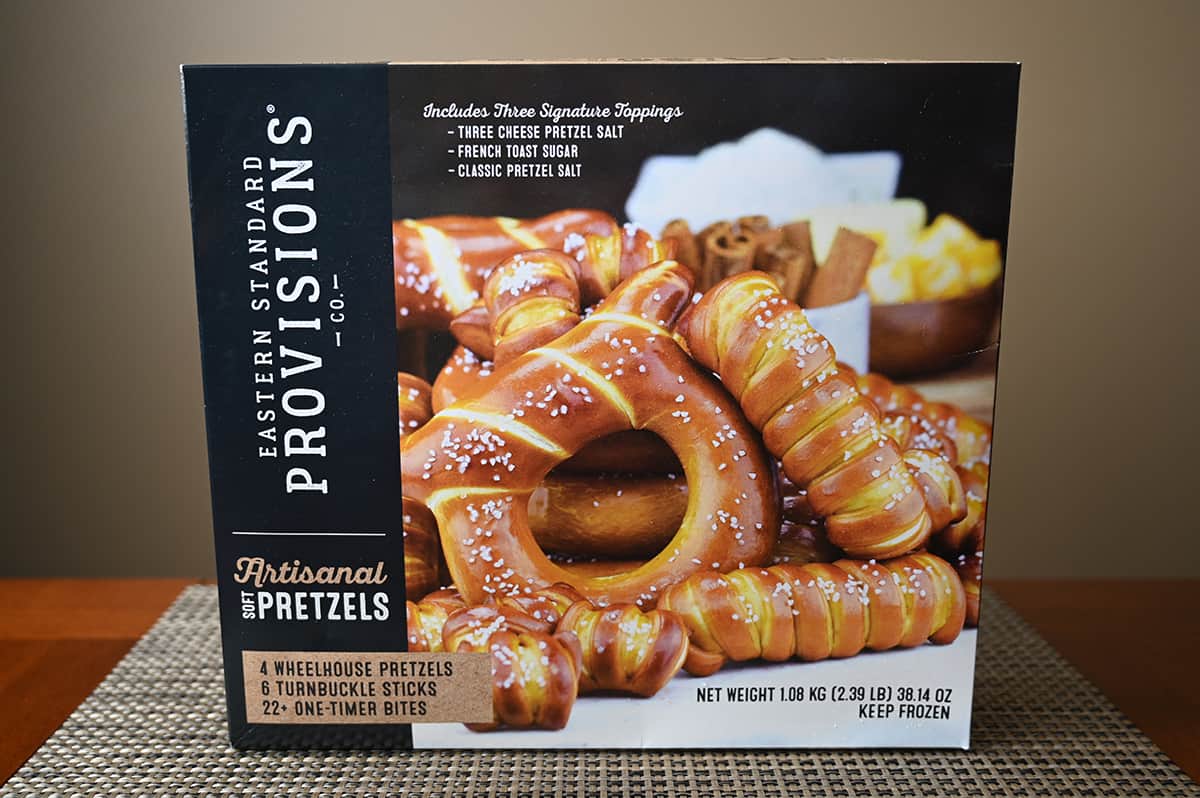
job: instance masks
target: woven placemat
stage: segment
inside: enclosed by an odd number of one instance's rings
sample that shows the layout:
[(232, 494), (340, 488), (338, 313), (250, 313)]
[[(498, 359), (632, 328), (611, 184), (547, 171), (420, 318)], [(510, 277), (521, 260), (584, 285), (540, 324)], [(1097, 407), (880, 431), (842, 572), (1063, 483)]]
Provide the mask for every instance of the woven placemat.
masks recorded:
[(980, 638), (972, 751), (950, 751), (596, 751), (239, 752), (228, 746), (215, 587), (189, 587), (87, 700), (0, 791), (3, 796), (94, 795), (316, 795), (497, 796), (644, 795), (865, 796), (1200, 796), (1199, 788), (993, 593), (985, 598), (986, 619)]

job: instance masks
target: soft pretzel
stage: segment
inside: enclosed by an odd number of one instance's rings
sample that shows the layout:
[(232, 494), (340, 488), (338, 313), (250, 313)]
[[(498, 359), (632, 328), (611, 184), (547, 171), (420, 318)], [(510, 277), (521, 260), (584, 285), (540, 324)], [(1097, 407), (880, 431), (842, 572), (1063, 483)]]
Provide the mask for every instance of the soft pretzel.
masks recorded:
[(954, 561), (956, 571), (962, 582), (964, 589), (966, 601), (966, 609), (965, 626), (970, 627), (977, 627), (979, 623), (982, 579), (983, 551), (979, 550), (973, 553), (959, 555)]
[(402, 442), (407, 435), (424, 425), (433, 416), (432, 401), (432, 386), (424, 380), (410, 373), (398, 372), (397, 377), (399, 425), (399, 437)]
[[(812, 508), (824, 519), (830, 542), (854, 556), (891, 557), (922, 547), (936, 523), (922, 485), (940, 486), (943, 473), (920, 484), (903, 459), (900, 448), (883, 430), (879, 408), (856, 389), (853, 377), (837, 367), (833, 346), (811, 326), (802, 310), (784, 298), (771, 278), (754, 270), (727, 278), (704, 295), (679, 324), (693, 357), (717, 373), (738, 402), (790, 479), (807, 489)], [(959, 518), (966, 507), (957, 507)]]
[(531, 593), (499, 597), (496, 601), (498, 607), (517, 610), (540, 622), (546, 623), (550, 631), (555, 631), (563, 614), (574, 604), (586, 600), (568, 584), (558, 583), (532, 591)]
[(443, 632), (446, 621), (449, 615), (467, 606), (456, 590), (448, 589), (434, 592), (424, 597), (418, 603), (408, 599), (406, 603), (406, 617), (408, 645), (407, 650), (413, 652), (443, 652)]
[[(419, 503), (403, 495), (402, 500), (402, 519), (406, 598), (413, 599), (424, 596), (437, 587), (440, 558), (439, 542), (436, 523), (431, 513)], [(431, 386), (420, 378), (408, 373), (397, 372), (399, 428), (399, 438), (402, 443), (406, 436), (423, 426), (431, 416)]]
[[(644, 473), (661, 474), (678, 472), (680, 468), (678, 461), (671, 449), (657, 435), (641, 430), (625, 430), (589, 443), (578, 453), (560, 466), (558, 470), (579, 473)], [(460, 344), (452, 353), (449, 359), (434, 381), (431, 400), (433, 412), (438, 412), (454, 403), (459, 397), (491, 376), (495, 365), (493, 361), (481, 359), (468, 348)]]
[(962, 520), (950, 525), (936, 535), (930, 547), (949, 557), (960, 554), (970, 554), (983, 549), (990, 468), (986, 462), (977, 461), (970, 466), (958, 466), (957, 470), (965, 495), (968, 509), (966, 515)]
[[(723, 570), (766, 562), (778, 527), (777, 495), (770, 464), (755, 434), (733, 401), (708, 374), (697, 367), (671, 336), (671, 325), (691, 296), (691, 274), (670, 260), (635, 274), (616, 289), (587, 319), (553, 342), (499, 367), (492, 376), (404, 441), (402, 463), (406, 491), (426, 504), (436, 516), (450, 574), (469, 602), (564, 581), (600, 605), (623, 601), (651, 607), (666, 588), (699, 569)], [(528, 498), (547, 473), (594, 438), (626, 429), (647, 429), (661, 436), (677, 453), (690, 487), (688, 510), (678, 533), (663, 551), (633, 571), (603, 578), (578, 578), (549, 560), (535, 542), (528, 526)]]
[(688, 505), (688, 487), (682, 475), (586, 475), (562, 474), (554, 472), (534, 490), (529, 501), (529, 519), (534, 538), (545, 551), (581, 556), (629, 559), (651, 557), (667, 545), (680, 527)]
[(797, 565), (815, 562), (832, 562), (844, 557), (844, 553), (830, 543), (822, 520), (816, 515), (808, 501), (807, 491), (791, 481), (781, 469), (776, 469), (781, 501), (782, 518), (780, 530), (771, 559), (771, 564), (791, 563)]
[(865, 649), (878, 650), (922, 645), (926, 640), (940, 645), (954, 641), (963, 627), (966, 605), (962, 583), (950, 564), (931, 554), (923, 552), (884, 562), (845, 559), (831, 564), (786, 565), (742, 569), (725, 574), (697, 573), (668, 591), (658, 607), (679, 613), (690, 632), (690, 647), (685, 669), (694, 675), (708, 675), (721, 668), (727, 660), (815, 660), (853, 656)]
[(490, 377), (494, 370), (494, 362), (477, 356), (470, 348), (460, 344), (454, 349), (446, 363), (435, 378), (432, 386), (431, 403), (432, 411), (436, 413), (453, 404), (459, 397), (473, 389), (482, 381)]
[(402, 522), (405, 592), (407, 599), (415, 599), (426, 595), (438, 587), (440, 558), (439, 539), (436, 522), (429, 510), (419, 502), (407, 496), (402, 496)]
[(688, 632), (681, 619), (673, 613), (661, 610), (644, 611), (631, 604), (614, 604), (597, 610), (587, 600), (574, 603), (562, 617), (558, 627), (558, 632), (570, 632), (579, 639), (582, 655), (580, 678), (580, 692), (613, 691), (648, 697), (658, 692), (681, 669), (688, 650)]
[(958, 462), (957, 448), (953, 439), (939, 428), (926, 416), (911, 410), (892, 410), (882, 412), (882, 425), (889, 436), (893, 438), (902, 450), (915, 449), (922, 449), (938, 453), (952, 464)]
[(800, 523), (785, 518), (781, 523), (780, 531), (770, 560), (771, 564), (789, 563), (799, 565), (817, 562), (823, 563), (832, 562), (842, 558), (843, 553), (829, 542), (824, 527), (820, 522)]
[(617, 229), (616, 221), (600, 210), (561, 210), (534, 220), (520, 220), (502, 217), (443, 216), (417, 220), (406, 219), (393, 222), (393, 262), (397, 329), (425, 328), (445, 329), (454, 317), (471, 307), (479, 297), (485, 279), (495, 265), (517, 252), (542, 248), (561, 249), (569, 237), (589, 234), (608, 235)]
[(855, 375), (855, 382), (861, 392), (873, 400), (884, 413), (900, 413), (915, 414), (931, 423), (955, 443), (957, 459), (953, 462), (962, 465), (969, 465), (976, 461), (990, 462), (991, 427), (952, 404), (929, 401), (913, 388), (896, 384), (882, 375), (875, 373), (858, 374), (844, 364), (839, 364), (839, 368)]
[(575, 455), (556, 469), (559, 473), (586, 474), (609, 474), (618, 473), (656, 475), (677, 474), (681, 472), (681, 466), (674, 452), (659, 436), (644, 430), (626, 430), (608, 435), (589, 443)]
[(977, 461), (969, 467), (959, 466), (958, 469), (968, 501), (968, 514), (963, 520), (948, 527), (936, 536), (931, 546), (954, 564), (963, 583), (967, 598), (967, 626), (978, 626), (985, 538), (988, 486), (990, 467), (984, 461)]
[(451, 322), (450, 329), (460, 341), (480, 355), (502, 363), (552, 340), (576, 325), (584, 309), (603, 299), (620, 283), (638, 271), (672, 257), (675, 245), (657, 241), (647, 231), (633, 224), (627, 224), (610, 235), (571, 236), (564, 242), (563, 250), (541, 249), (516, 253), (495, 267), (484, 283), (481, 300)]
[(581, 653), (578, 640), (571, 634), (550, 634), (545, 624), (517, 611), (489, 606), (461, 609), (448, 617), (443, 630), (443, 647), (448, 652), (485, 652), (491, 656), (494, 722), (466, 725), (474, 731), (489, 731), (500, 727), (561, 729), (567, 724), (579, 689)]

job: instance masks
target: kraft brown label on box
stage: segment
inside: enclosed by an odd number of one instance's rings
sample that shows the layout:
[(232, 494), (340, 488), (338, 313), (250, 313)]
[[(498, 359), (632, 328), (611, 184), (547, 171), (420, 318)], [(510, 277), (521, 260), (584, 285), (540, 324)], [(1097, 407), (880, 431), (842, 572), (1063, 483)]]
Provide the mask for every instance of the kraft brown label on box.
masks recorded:
[(493, 720), (491, 665), (487, 653), (331, 652), (242, 651), (247, 723), (305, 724), (452, 723), (485, 722)]

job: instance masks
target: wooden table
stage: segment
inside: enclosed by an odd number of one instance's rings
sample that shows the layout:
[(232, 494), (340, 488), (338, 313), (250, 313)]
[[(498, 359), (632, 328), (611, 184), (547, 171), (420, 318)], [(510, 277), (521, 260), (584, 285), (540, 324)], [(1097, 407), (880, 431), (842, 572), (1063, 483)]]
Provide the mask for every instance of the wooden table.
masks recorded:
[[(1194, 779), (1200, 779), (1200, 693), (1196, 676), (1200, 653), (1200, 581), (1148, 582), (1118, 581), (1049, 582), (993, 580), (990, 584), (1093, 682)], [(0, 746), (0, 783), (6, 780), (65, 719), (149, 627), (190, 580), (0, 580)]]

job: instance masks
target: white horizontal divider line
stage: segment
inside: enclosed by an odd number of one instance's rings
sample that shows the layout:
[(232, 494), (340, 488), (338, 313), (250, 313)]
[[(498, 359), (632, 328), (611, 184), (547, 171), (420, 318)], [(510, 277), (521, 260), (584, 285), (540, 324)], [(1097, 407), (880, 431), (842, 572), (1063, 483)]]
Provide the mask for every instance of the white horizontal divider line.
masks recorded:
[(243, 530), (233, 530), (231, 534), (242, 536), (320, 536), (351, 537), (380, 537), (387, 536), (387, 532), (375, 531), (349, 532), (317, 531), (265, 531)]

